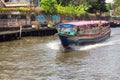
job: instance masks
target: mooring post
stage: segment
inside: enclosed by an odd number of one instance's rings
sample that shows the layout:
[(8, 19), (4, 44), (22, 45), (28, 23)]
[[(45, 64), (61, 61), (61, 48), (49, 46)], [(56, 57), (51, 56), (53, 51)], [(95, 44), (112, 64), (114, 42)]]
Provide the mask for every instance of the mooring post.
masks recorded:
[(23, 22), (19, 21), (21, 22), (18, 22), (19, 28), (20, 26), (19, 31), (19, 39), (21, 39), (22, 35), (22, 28)]
[(22, 25), (20, 25), (20, 28), (19, 37), (21, 40), (22, 35), (21, 37), (22, 33)]

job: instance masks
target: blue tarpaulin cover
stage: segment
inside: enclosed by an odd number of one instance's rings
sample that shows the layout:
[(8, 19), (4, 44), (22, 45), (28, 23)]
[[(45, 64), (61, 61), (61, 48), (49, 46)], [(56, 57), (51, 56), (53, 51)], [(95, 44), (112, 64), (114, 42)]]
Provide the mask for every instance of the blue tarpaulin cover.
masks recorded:
[(46, 22), (46, 20), (45, 16), (41, 14), (41, 15), (36, 16), (36, 20), (39, 22), (44, 23)]

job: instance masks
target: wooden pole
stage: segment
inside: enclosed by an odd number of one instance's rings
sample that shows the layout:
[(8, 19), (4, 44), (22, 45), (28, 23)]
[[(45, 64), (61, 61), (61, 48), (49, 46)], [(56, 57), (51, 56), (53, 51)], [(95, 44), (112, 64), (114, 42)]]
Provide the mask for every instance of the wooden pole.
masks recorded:
[(22, 34), (22, 25), (20, 25), (20, 28), (19, 37), (21, 40)]
[(20, 26), (19, 31), (19, 37), (21, 40), (22, 34), (22, 27), (23, 23), (20, 21), (19, 23), (18, 21), (19, 28)]

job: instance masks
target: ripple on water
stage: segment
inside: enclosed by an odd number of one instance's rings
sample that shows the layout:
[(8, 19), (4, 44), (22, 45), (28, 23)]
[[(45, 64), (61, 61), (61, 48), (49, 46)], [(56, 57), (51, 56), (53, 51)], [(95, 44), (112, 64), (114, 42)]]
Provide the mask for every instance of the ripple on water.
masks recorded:
[(60, 40), (57, 38), (52, 37), (54, 36), (46, 37), (32, 37), (24, 38), (20, 40), (13, 41), (0, 43), (0, 80), (120, 80), (120, 62), (119, 64), (120, 58), (120, 48), (119, 50), (120, 44), (120, 39), (119, 41), (120, 35), (120, 28), (116, 28), (112, 29), (112, 35), (110, 38), (103, 42), (91, 45), (83, 46), (73, 46), (74, 50), (65, 52), (61, 50), (60, 44)]

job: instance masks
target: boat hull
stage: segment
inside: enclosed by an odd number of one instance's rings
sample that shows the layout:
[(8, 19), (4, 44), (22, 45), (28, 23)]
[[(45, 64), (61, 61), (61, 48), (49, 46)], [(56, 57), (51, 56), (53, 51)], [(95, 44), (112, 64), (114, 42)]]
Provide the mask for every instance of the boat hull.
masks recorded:
[(75, 40), (73, 36), (72, 40), (69, 36), (63, 35), (59, 35), (59, 37), (61, 41), (62, 46), (65, 48), (69, 48), (71, 44), (72, 46), (73, 44), (78, 45), (83, 45), (97, 43), (103, 41), (110, 37), (111, 31), (108, 32), (102, 35), (96, 37), (90, 38), (82, 38), (82, 39), (79, 37), (76, 39)]

